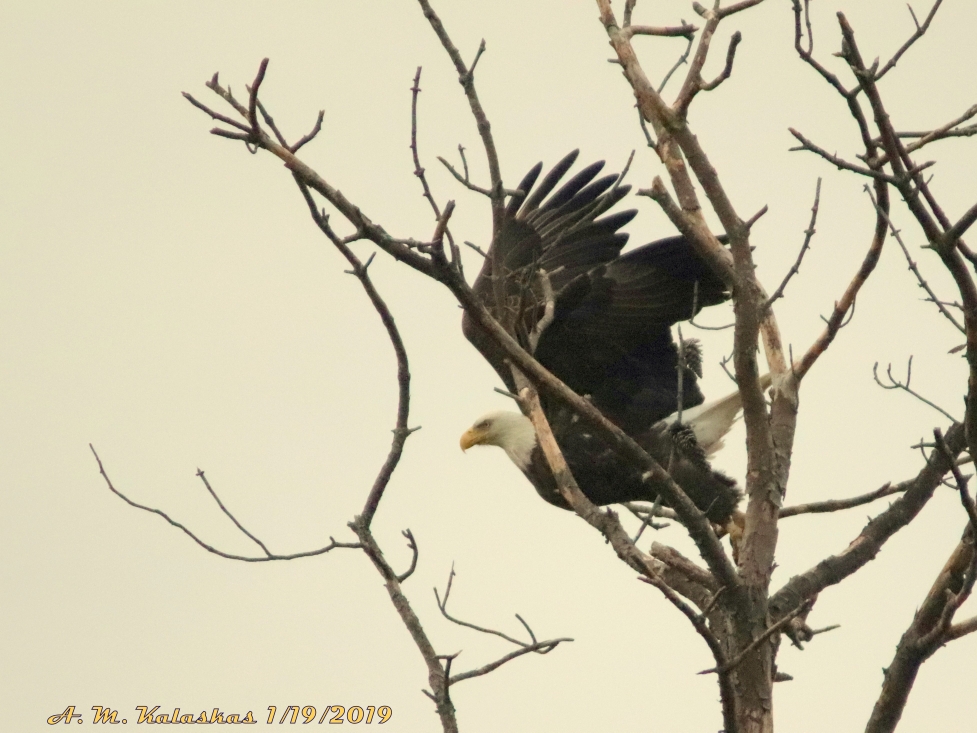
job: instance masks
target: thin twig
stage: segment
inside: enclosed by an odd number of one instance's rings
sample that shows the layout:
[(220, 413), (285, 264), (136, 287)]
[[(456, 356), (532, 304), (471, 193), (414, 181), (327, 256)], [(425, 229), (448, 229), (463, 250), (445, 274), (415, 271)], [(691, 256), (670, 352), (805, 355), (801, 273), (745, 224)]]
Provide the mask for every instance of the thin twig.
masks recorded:
[(913, 273), (917, 280), (919, 287), (923, 289), (945, 317), (961, 332), (965, 332), (964, 328), (942, 303), (923, 276), (901, 236), (901, 230), (897, 229), (888, 214), (880, 208), (870, 190), (865, 186), (866, 192), (879, 214), (886, 222), (892, 235), (896, 240), (905, 256), (909, 268)]
[(108, 477), (100, 458), (92, 445), (88, 444), (97, 461), (100, 473), (111, 491), (132, 507), (143, 510), (161, 517), (171, 525), (179, 529), (205, 550), (224, 558), (246, 562), (282, 561), (325, 554), (335, 549), (362, 549), (362, 545), (358, 543), (340, 543), (331, 538), (329, 544), (319, 549), (286, 555), (279, 555), (273, 554), (262, 557), (252, 557), (236, 555), (224, 552), (206, 543), (184, 525), (177, 521), (161, 510), (146, 506), (132, 500), (116, 488)]
[(788, 283), (793, 276), (799, 273), (799, 269), (805, 254), (809, 248), (815, 231), (815, 226), (818, 214), (821, 185), (822, 178), (817, 179), (815, 198), (811, 211), (812, 213), (809, 226), (805, 231), (805, 237), (801, 249), (795, 262), (788, 272), (779, 286), (763, 305), (762, 312), (770, 308), (774, 302), (782, 296)]
[[(673, 75), (682, 65), (686, 64), (692, 49), (694, 41), (694, 36), (689, 36), (686, 49), (662, 80), (657, 90), (660, 95), (670, 79)], [(644, 121), (643, 115), (641, 117), (642, 121)]]
[(320, 110), (318, 114), (316, 122), (312, 130), (301, 138), (289, 148), (292, 153), (296, 153), (305, 145), (316, 137), (321, 130), (322, 125), (324, 118), (324, 110)]
[(308, 187), (297, 174), (292, 174), (308, 206), (314, 222), (353, 267), (352, 274), (356, 276), (381, 319), (396, 356), (398, 368), (398, 406), (393, 440), (386, 459), (377, 476), (365, 503), (361, 518), (367, 531), (388, 483), (400, 460), (407, 438), (419, 428), (408, 428), (410, 396), (410, 375), (407, 353), (395, 321), (388, 307), (374, 286), (368, 274), (369, 260), (365, 265), (332, 229), (327, 218), (319, 210)]
[(873, 377), (876, 383), (885, 390), (900, 389), (906, 392), (925, 404), (936, 410), (953, 422), (959, 422), (957, 419), (945, 410), (910, 388), (911, 378), (911, 369), (913, 356), (910, 355), (907, 365), (907, 375), (904, 383), (893, 377), (891, 362), (887, 367), (887, 374), (890, 384), (886, 385), (880, 380), (877, 372), (878, 362), (873, 365)]
[(800, 605), (791, 612), (769, 627), (749, 645), (734, 658), (723, 665), (700, 671), (699, 675), (715, 673), (720, 674), (727, 674), (744, 661), (746, 657), (774, 634), (781, 630), (792, 620), (803, 612), (808, 609), (808, 602)]
[(402, 531), (402, 535), (407, 539), (408, 545), (412, 552), (412, 559), (409, 568), (403, 573), (397, 576), (398, 583), (402, 583), (414, 573), (418, 562), (419, 552), (415, 539), (409, 528)]
[(913, 34), (896, 52), (890, 59), (875, 75), (875, 80), (878, 81), (894, 67), (905, 52), (920, 38), (925, 34), (942, 2), (942, 0), (936, 0), (923, 23), (919, 24), (910, 5), (909, 10), (917, 29)]
[(725, 65), (723, 70), (716, 78), (709, 82), (704, 83), (700, 86), (702, 91), (712, 91), (731, 76), (737, 47), (742, 40), (742, 35), (740, 31), (736, 31), (732, 36), (729, 43)]
[(265, 553), (269, 558), (274, 554), (270, 552), (263, 542), (246, 529), (225, 506), (211, 486), (202, 469), (198, 469), (197, 475), (202, 481), (210, 494), (225, 515), (230, 518), (237, 528), (250, 539), (256, 543)]

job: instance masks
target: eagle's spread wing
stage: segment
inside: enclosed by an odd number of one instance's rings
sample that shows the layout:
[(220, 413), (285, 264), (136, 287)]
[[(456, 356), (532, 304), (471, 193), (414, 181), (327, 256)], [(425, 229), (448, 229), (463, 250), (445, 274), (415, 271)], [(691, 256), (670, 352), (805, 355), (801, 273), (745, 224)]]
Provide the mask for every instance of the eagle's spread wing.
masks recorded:
[[(541, 364), (581, 395), (587, 396), (603, 413), (667, 464), (672, 441), (669, 433), (651, 427), (677, 410), (678, 398), (678, 351), (671, 334), (672, 324), (690, 318), (703, 307), (720, 303), (729, 298), (723, 282), (711, 272), (683, 236), (661, 240), (621, 254), (629, 236), (619, 230), (637, 214), (634, 210), (608, 213), (629, 191), (616, 174), (598, 178), (604, 162), (591, 164), (559, 186), (578, 156), (576, 150), (564, 158), (536, 185), (543, 166), (539, 163), (524, 178), (506, 207), (504, 220), (472, 289), (495, 317), (525, 346), (545, 310), (543, 275), (549, 280), (554, 300), (554, 317), (540, 338), (534, 354)], [(656, 493), (610, 449), (587, 434), (567, 411), (544, 400), (544, 406), (562, 449), (584, 493), (600, 504), (650, 497)], [(716, 503), (714, 493), (728, 489), (735, 493), (733, 482), (700, 462), (676, 469), (693, 476), (698, 473), (708, 488), (689, 486), (685, 489), (704, 510)], [(503, 353), (466, 314), (462, 325), (466, 336), (486, 358), (510, 389), (515, 385)], [(683, 372), (683, 410), (703, 403), (694, 368)], [(542, 495), (555, 503), (552, 488), (541, 487), (540, 466), (526, 472)], [(735, 506), (735, 498), (722, 502), (724, 515)]]

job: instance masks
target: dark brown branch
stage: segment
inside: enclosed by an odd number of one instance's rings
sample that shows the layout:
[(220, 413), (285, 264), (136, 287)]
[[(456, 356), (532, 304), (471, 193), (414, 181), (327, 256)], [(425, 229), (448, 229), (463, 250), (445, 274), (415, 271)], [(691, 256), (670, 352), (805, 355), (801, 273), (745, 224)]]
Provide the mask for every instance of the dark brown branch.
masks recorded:
[(324, 110), (320, 110), (318, 114), (316, 122), (312, 130), (301, 138), (295, 143), (289, 147), (290, 152), (295, 153), (318, 135), (321, 129), (324, 118)]
[[(360, 208), (351, 202), (337, 189), (333, 187), (308, 166), (295, 156), (293, 152), (260, 132), (254, 144), (267, 150), (283, 161), (287, 167), (309, 187), (317, 191), (349, 221), (361, 236), (372, 241), (397, 260), (404, 262), (414, 269), (437, 280), (443, 280), (443, 274), (436, 269), (430, 259), (416, 252), (409, 242), (393, 238), (381, 227), (373, 223)], [(247, 118), (247, 108), (240, 104), (228, 90), (221, 87), (216, 75), (205, 85), (232, 106), (243, 117)], [(208, 109), (198, 104), (205, 111), (210, 114)]]
[(907, 702), (919, 670), (924, 662), (949, 640), (953, 615), (972, 588), (975, 568), (974, 527), (968, 522), (967, 529), (917, 611), (909, 627), (901, 638), (892, 661), (886, 669), (883, 685), (866, 728), (866, 733), (890, 733), (895, 730)]
[(249, 133), (228, 131), (221, 128), (212, 128), (210, 131), (211, 134), (229, 139), (243, 141), (247, 143), (249, 142), (251, 137)]
[(339, 548), (348, 549), (362, 549), (362, 545), (358, 543), (340, 543), (331, 538), (329, 544), (319, 549), (286, 555), (268, 554), (263, 557), (252, 557), (236, 555), (224, 552), (206, 543), (184, 525), (173, 519), (163, 511), (140, 504), (130, 499), (115, 487), (109, 478), (98, 455), (93, 446), (88, 444), (97, 461), (100, 473), (111, 491), (121, 499), (131, 506), (160, 516), (171, 525), (182, 531), (201, 547), (211, 553), (227, 559), (249, 562), (281, 561), (320, 555)]
[(413, 174), (420, 180), (423, 191), (423, 195), (428, 201), (437, 219), (441, 219), (441, 211), (432, 194), (426, 178), (425, 171), (420, 162), (417, 141), (417, 109), (418, 97), (421, 90), (419, 85), (422, 67), (418, 65), (411, 89), (412, 94), (411, 111), (411, 140), (410, 145), (415, 169)]
[(909, 6), (909, 11), (916, 26), (916, 30), (913, 34), (896, 52), (892, 57), (875, 75), (875, 81), (879, 80), (893, 68), (894, 68), (901, 57), (915, 42), (925, 34), (942, 2), (942, 0), (936, 0), (922, 25), (917, 22), (911, 6)]
[(729, 673), (736, 667), (743, 662), (746, 657), (774, 634), (785, 628), (792, 620), (803, 612), (809, 610), (810, 600), (808, 602), (797, 607), (789, 614), (770, 626), (748, 646), (744, 649), (733, 659), (717, 667), (700, 671), (699, 675), (716, 673), (721, 675)]
[(445, 256), (442, 241), (443, 237), (447, 235), (451, 252), (451, 263), (461, 275), (462, 269), (462, 262), (459, 250), (447, 225), (454, 208), (454, 201), (449, 201), (443, 214), (434, 198), (426, 178), (425, 170), (420, 161), (417, 140), (417, 110), (419, 94), (421, 90), (419, 85), (422, 69), (419, 65), (416, 72), (411, 89), (412, 94), (411, 113), (411, 140), (410, 147), (415, 168), (414, 173), (421, 182), (424, 196), (428, 201), (438, 221), (437, 229), (432, 240), (433, 252), (443, 260)]
[(921, 167), (914, 165), (901, 140), (897, 137), (889, 114), (886, 109), (872, 71), (866, 68), (857, 44), (854, 32), (844, 15), (839, 13), (838, 18), (844, 40), (843, 56), (855, 75), (871, 107), (889, 163), (896, 177), (898, 190), (929, 241), (937, 244), (936, 250), (960, 292), (967, 338), (967, 356), (969, 371), (965, 417), (968, 448), (971, 455), (977, 455), (977, 285), (966, 267), (958, 247), (947, 247), (942, 234), (951, 227), (950, 221), (936, 200), (926, 181), (918, 172)]
[(488, 257), (487, 253), (483, 250), (477, 245), (471, 242), (466, 240), (464, 244), (474, 250), (484, 258)]
[[(288, 143), (271, 116), (265, 108), (260, 99), (256, 99), (257, 108), (265, 122), (272, 131), (279, 143), (284, 146), (288, 147)], [(245, 88), (250, 92), (250, 86)]]
[(943, 249), (950, 249), (957, 245), (959, 239), (977, 220), (977, 202), (943, 235), (943, 241), (937, 244)]
[(416, 569), (419, 553), (415, 538), (410, 530), (408, 529), (402, 531), (402, 535), (407, 539), (408, 545), (412, 552), (412, 558), (409, 568), (403, 573), (397, 576), (398, 583), (402, 583), (412, 575)]
[(716, 78), (709, 82), (702, 83), (701, 87), (701, 91), (710, 91), (715, 89), (723, 82), (730, 77), (733, 67), (736, 50), (742, 39), (742, 35), (738, 30), (732, 36), (728, 48), (724, 69)]
[[(932, 142), (952, 137), (967, 137), (977, 134), (977, 125), (972, 125), (966, 128), (952, 129), (963, 122), (977, 115), (977, 104), (969, 108), (959, 117), (934, 130), (919, 132), (895, 132), (896, 138), (920, 138), (915, 142), (905, 147), (906, 153), (912, 153)], [(876, 165), (882, 165), (888, 162), (888, 157), (885, 153), (876, 160)], [(874, 142), (882, 144), (881, 137), (876, 137)]]
[(970, 523), (972, 534), (977, 538), (977, 508), (967, 489), (967, 479), (963, 476), (958, 464), (951, 453), (940, 430), (935, 428), (934, 435), (937, 447), (951, 462), (951, 471), (955, 479), (959, 496)]
[(838, 332), (845, 324), (845, 316), (854, 309), (855, 300), (860, 290), (874, 270), (879, 260), (885, 240), (887, 228), (887, 214), (890, 204), (888, 188), (882, 181), (876, 180), (874, 184), (876, 195), (876, 223), (872, 240), (867, 252), (858, 270), (846, 289), (840, 300), (836, 301), (831, 315), (827, 320), (825, 329), (809, 348), (800, 361), (794, 363), (793, 369), (797, 379), (802, 379), (818, 359), (828, 348), (834, 340)]
[(717, 592), (721, 588), (712, 574), (683, 555), (673, 547), (656, 542), (652, 542), (649, 555), (663, 563), (664, 567), (658, 569), (658, 573), (668, 584), (694, 603), (705, 612), (706, 607), (703, 603), (703, 597), (697, 594), (689, 595), (675, 577), (666, 572), (666, 568), (674, 571), (687, 580), (705, 590), (707, 595)]
[[(839, 583), (856, 572), (873, 559), (892, 536), (914, 519), (929, 500), (945, 475), (950, 469), (951, 462), (942, 452), (934, 452), (929, 457), (926, 464), (915, 478), (906, 483), (907, 489), (890, 507), (871, 520), (858, 536), (840, 553), (826, 558), (809, 570), (792, 578), (779, 590), (771, 596), (769, 604), (772, 617), (778, 619), (798, 606), (804, 599), (812, 597), (826, 588)], [(954, 424), (946, 434), (946, 442), (951, 454), (955, 457), (964, 449), (966, 442), (963, 425)]]
[(719, 19), (723, 19), (732, 15), (746, 10), (762, 3), (765, 0), (741, 0), (740, 2), (732, 4), (723, 8), (719, 8), (717, 15)]
[(201, 110), (214, 119), (229, 125), (246, 133), (250, 133), (250, 128), (246, 125), (224, 115), (220, 114), (198, 101), (190, 93), (183, 92), (182, 96), (190, 102), (195, 107)]
[(888, 483), (874, 491), (847, 499), (831, 500), (803, 504), (782, 508), (780, 512), (780, 519), (806, 514), (819, 513), (828, 513), (852, 508), (873, 502), (881, 498), (906, 491), (911, 484), (907, 483), (894, 484)]
[[(733, 683), (728, 673), (732, 668), (726, 660), (725, 653), (719, 640), (708, 627), (705, 618), (708, 612), (698, 614), (675, 593), (662, 579), (656, 576), (639, 576), (639, 580), (647, 583), (657, 588), (665, 596), (667, 600), (683, 614), (692, 625), (695, 630), (706, 643), (716, 662), (716, 670), (718, 674), (724, 720), (735, 720), (734, 702), (736, 698)], [(718, 591), (712, 600), (713, 604), (720, 599), (722, 591)]]
[(816, 154), (833, 164), (840, 170), (847, 170), (863, 176), (874, 178), (895, 185), (896, 181), (892, 176), (880, 171), (853, 164), (838, 156), (830, 153), (816, 144), (794, 128), (788, 128), (789, 132), (800, 142), (800, 146), (788, 149), (792, 151), (805, 150)]
[(256, 76), (254, 81), (248, 90), (249, 96), (248, 119), (250, 123), (252, 132), (256, 135), (260, 134), (260, 129), (256, 114), (256, 109), (259, 90), (264, 78), (267, 68), (269, 62), (269, 58), (264, 58), (261, 62)]

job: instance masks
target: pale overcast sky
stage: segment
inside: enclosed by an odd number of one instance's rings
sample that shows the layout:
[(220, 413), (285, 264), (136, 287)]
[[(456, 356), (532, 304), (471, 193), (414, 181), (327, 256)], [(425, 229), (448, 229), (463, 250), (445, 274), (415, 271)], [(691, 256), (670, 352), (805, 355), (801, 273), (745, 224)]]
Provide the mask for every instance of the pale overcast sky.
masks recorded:
[[(391, 706), (393, 731), (438, 730), (422, 661), (366, 556), (352, 549), (292, 562), (242, 563), (210, 555), (156, 516), (130, 508), (106, 489), (87, 444), (95, 444), (115, 485), (135, 500), (160, 508), (224, 551), (257, 556), (257, 548), (226, 520), (194, 474), (200, 468), (238, 519), (277, 553), (299, 552), (353, 537), (345, 525), (358, 512), (387, 449), (395, 410), (395, 362), (381, 325), (347, 266), (315, 228), (289, 175), (276, 158), (207, 134), (213, 123), (180, 96), (182, 90), (219, 107), (203, 84), (216, 70), (238, 95), (270, 56), (262, 99), (288, 137), (298, 138), (325, 109), (323, 131), (301, 156), (390, 232), (425, 240), (434, 228), (409, 157), (410, 85), (417, 66), (423, 66), (419, 144), (437, 198), (457, 200), (454, 235), (487, 246), (491, 222), (484, 199), (459, 187), (435, 161), (465, 145), (475, 179), (488, 181), (478, 137), (454, 71), (415, 2), (112, 2), (8, 0), (0, 8), (0, 128), (0, 410), (4, 624), (0, 650), (4, 731), (47, 731), (46, 718), (72, 705), (90, 722), (92, 705), (112, 707), (134, 724), (137, 706), (252, 713), (263, 725), (269, 706)], [(459, 451), (458, 436), (482, 412), (507, 406), (491, 369), (460, 334), (460, 312), (447, 291), (380, 253), (371, 271), (403, 330), (413, 373), (412, 438), (374, 522), (377, 539), (396, 568), (411, 559), (400, 530), (413, 530), (421, 560), (405, 589), (440, 653), (460, 652), (454, 671), (477, 667), (512, 650), (504, 641), (452, 625), (439, 615), (432, 590), (457, 569), (450, 607), (462, 619), (522, 636), (518, 612), (540, 637), (574, 637), (549, 655), (525, 657), (451, 690), (464, 731), (715, 731), (722, 725), (714, 677), (695, 676), (712, 661), (693, 629), (579, 518), (545, 504), (499, 450)], [(874, 215), (860, 180), (792, 147), (788, 126), (845, 155), (859, 151), (857, 132), (838, 97), (794, 54), (789, 2), (770, 1), (721, 25), (706, 75), (719, 73), (730, 33), (744, 33), (731, 80), (695, 101), (691, 120), (743, 218), (769, 205), (753, 236), (761, 279), (772, 291), (797, 255), (819, 175), (824, 178), (817, 236), (777, 315), (795, 354), (807, 348), (868, 247)], [(859, 494), (915, 475), (923, 459), (911, 446), (948, 420), (912, 398), (874, 386), (871, 365), (913, 361), (913, 387), (959, 417), (966, 385), (965, 362), (947, 351), (963, 340), (922, 296), (895, 242), (889, 242), (846, 330), (805, 381), (787, 504)], [(505, 181), (513, 184), (539, 159), (550, 165), (572, 149), (617, 171), (636, 148), (629, 182), (644, 188), (663, 170), (641, 137), (631, 93), (615, 65), (594, 2), (444, 0), (434, 3), (466, 60), (487, 40), (476, 81), (498, 143)], [(920, 516), (855, 577), (823, 593), (810, 620), (813, 626), (842, 625), (799, 651), (784, 645), (777, 662), (794, 680), (775, 687), (778, 731), (861, 730), (896, 644), (965, 525), (957, 496), (942, 488)], [(946, 0), (929, 33), (884, 81), (883, 90), (898, 129), (933, 129), (976, 103), (975, 4)], [(939, 651), (922, 669), (900, 731), (971, 731), (976, 634)], [(847, 11), (866, 58), (888, 58), (914, 28), (904, 5), (882, 1), (820, 0), (815, 4), (816, 54), (843, 75), (835, 10)], [(774, 588), (847, 544), (885, 502), (843, 513), (783, 520)], [(934, 190), (954, 218), (977, 199), (977, 148), (971, 138), (932, 146)], [(894, 216), (930, 281), (951, 301), (954, 293), (914, 222), (898, 204)], [(640, 38), (635, 43), (649, 77), (660, 80), (684, 48), (684, 40)], [(632, 245), (673, 233), (653, 201), (633, 196)], [(731, 349), (731, 332), (705, 332), (707, 397), (731, 388), (717, 361)], [(660, 25), (698, 20), (688, 3), (643, 1), (635, 22)], [(716, 464), (742, 481), (746, 457), (739, 427)], [(655, 535), (696, 557), (680, 526)], [(704, 314), (706, 324), (730, 321), (728, 306)], [(468, 272), (477, 272), (479, 255), (465, 251)]]

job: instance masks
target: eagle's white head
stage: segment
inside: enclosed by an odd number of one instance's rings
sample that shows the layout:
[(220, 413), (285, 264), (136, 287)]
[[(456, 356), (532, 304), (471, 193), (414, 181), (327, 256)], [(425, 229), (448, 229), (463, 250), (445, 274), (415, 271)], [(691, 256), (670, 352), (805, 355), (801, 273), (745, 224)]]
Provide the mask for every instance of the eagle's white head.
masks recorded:
[(535, 431), (530, 420), (520, 413), (509, 411), (495, 411), (482, 416), (461, 436), (460, 445), (463, 451), (476, 445), (493, 445), (502, 448), (517, 467), (524, 471), (529, 465), (531, 460), (531, 453), (537, 442)]

